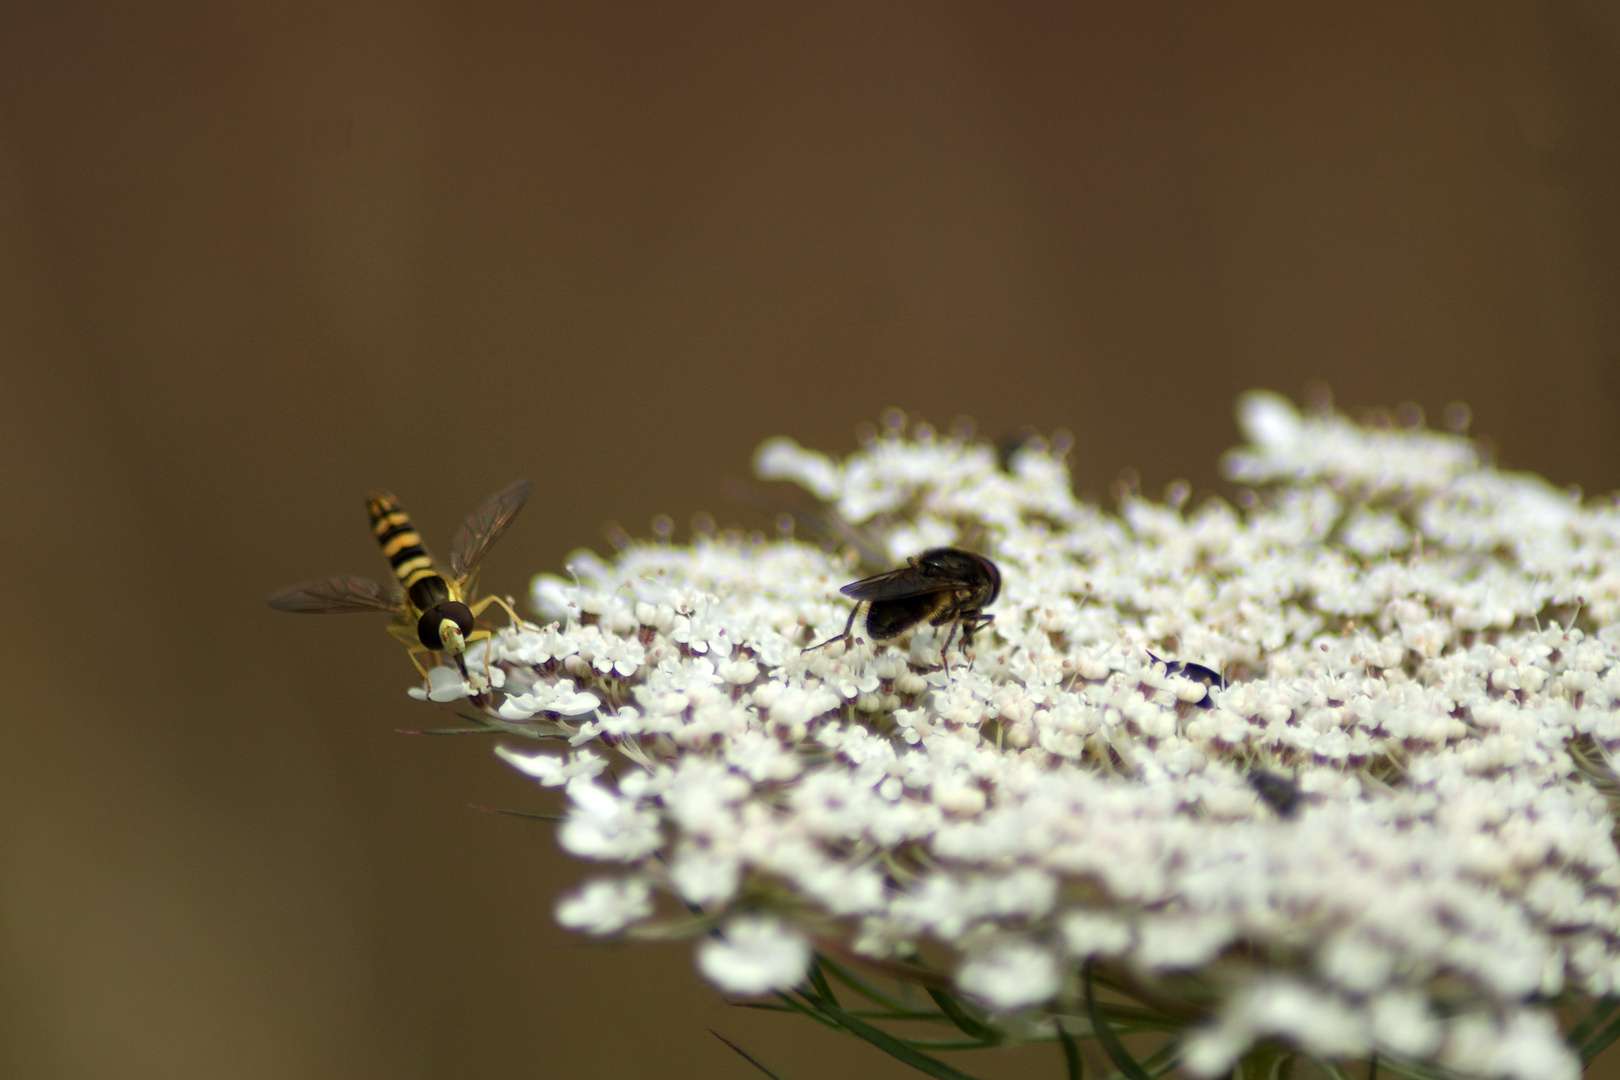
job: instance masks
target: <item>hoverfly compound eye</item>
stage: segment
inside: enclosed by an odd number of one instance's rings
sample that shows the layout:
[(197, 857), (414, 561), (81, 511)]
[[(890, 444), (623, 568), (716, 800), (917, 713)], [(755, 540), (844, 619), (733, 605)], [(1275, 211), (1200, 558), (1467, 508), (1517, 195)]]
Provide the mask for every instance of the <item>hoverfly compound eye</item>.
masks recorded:
[(1001, 585), (1001, 576), (999, 570), (993, 562), (987, 558), (978, 555), (978, 559), (988, 584), (988, 594), (982, 602), (984, 606), (988, 606), (998, 598)]
[(419, 639), (426, 648), (437, 651), (446, 647), (442, 637), (442, 626), (446, 621), (437, 605), (423, 612), (418, 622), (417, 629)]
[(466, 605), (458, 601), (449, 601), (434, 606), (423, 613), (418, 623), (418, 637), (424, 646), (435, 651), (443, 651), (458, 654), (465, 650), (465, 639), (474, 629), (474, 618)]

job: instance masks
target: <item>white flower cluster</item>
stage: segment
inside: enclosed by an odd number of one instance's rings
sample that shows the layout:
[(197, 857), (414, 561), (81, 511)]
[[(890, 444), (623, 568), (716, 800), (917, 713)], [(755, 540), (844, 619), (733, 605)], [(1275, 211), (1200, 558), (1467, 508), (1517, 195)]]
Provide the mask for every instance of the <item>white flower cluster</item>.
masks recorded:
[(1252, 394), (1239, 409), (1251, 445), (1228, 457), (1229, 475), (1257, 490), (1242, 512), (1213, 498), (1196, 509), (1130, 497), (1117, 517), (1074, 499), (1061, 458), (1036, 442), (1002, 462), (987, 445), (891, 428), (842, 463), (779, 440), (761, 448), (760, 473), (799, 481), (851, 525), (875, 532), (897, 563), (933, 544), (967, 545), (996, 560), (1004, 586), (971, 650), (940, 665), (946, 629), (924, 626), (898, 643), (804, 648), (839, 633), (850, 607), (837, 589), (859, 573), (811, 543), (725, 537), (631, 546), (611, 562), (580, 554), (569, 579), (538, 578), (534, 600), (552, 626), (501, 632), (483, 660), (500, 692), (481, 697), (493, 717), (567, 740), (570, 753), (502, 754), (570, 800), (560, 842), (574, 855), (616, 866), (558, 907), (564, 925), (604, 935), (656, 921), (654, 895), (672, 896), (721, 932), (699, 945), (699, 968), (725, 990), (751, 994), (798, 983), (813, 948), (833, 943), (879, 958), (931, 939), (956, 951), (956, 985), (995, 1011), (1072, 1009), (1082, 962), (1110, 963), (1150, 992), (1194, 981), (1209, 1007), (1182, 1044), (1186, 1068), (1217, 1076), (1258, 1040), (1280, 1038), (1326, 1060), (1384, 1054), (1476, 1076), (1571, 1080), (1579, 1068), (1550, 1015), (1556, 994), (1620, 992), (1620, 861), (1604, 784), (1620, 724), (1620, 513), (1483, 464), (1463, 437), (1359, 427), (1336, 415), (1302, 416), (1280, 397)]

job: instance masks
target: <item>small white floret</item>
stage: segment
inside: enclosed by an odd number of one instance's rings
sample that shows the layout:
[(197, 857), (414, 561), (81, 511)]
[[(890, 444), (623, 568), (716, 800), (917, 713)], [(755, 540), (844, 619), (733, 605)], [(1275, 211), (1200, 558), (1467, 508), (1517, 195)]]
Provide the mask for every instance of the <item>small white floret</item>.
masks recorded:
[(607, 760), (594, 751), (586, 749), (565, 756), (542, 751), (528, 755), (497, 744), (495, 753), (516, 768), (539, 781), (542, 786), (559, 787), (578, 777), (595, 777), (607, 768)]
[(811, 958), (811, 950), (804, 935), (777, 918), (765, 916), (741, 916), (727, 921), (721, 928), (721, 937), (706, 939), (699, 945), (697, 959), (700, 972), (727, 993), (754, 995), (792, 988), (803, 980)]
[(647, 883), (639, 878), (599, 878), (591, 881), (559, 902), (556, 908), (557, 921), (563, 926), (596, 935), (606, 935), (616, 933), (651, 914), (653, 909), (651, 892)]
[(754, 471), (760, 478), (768, 480), (788, 480), (796, 482), (823, 500), (831, 500), (837, 497), (840, 489), (839, 468), (823, 454), (805, 449), (791, 439), (779, 437), (768, 440), (759, 447), (754, 457)]
[(584, 716), (596, 710), (602, 701), (593, 693), (577, 691), (573, 680), (561, 679), (554, 683), (538, 682), (526, 693), (507, 696), (499, 707), (499, 715), (504, 719), (516, 721), (528, 719), (541, 712), (547, 712), (569, 717)]
[(1301, 438), (1302, 426), (1300, 415), (1290, 401), (1280, 395), (1267, 391), (1250, 391), (1240, 397), (1237, 408), (1238, 422), (1245, 436), (1253, 443), (1270, 452), (1284, 452), (1292, 448)]
[(428, 686), (425, 688), (419, 685), (408, 689), (409, 695), (419, 700), (427, 700), (442, 703), (464, 699), (470, 696), (475, 692), (473, 688), (455, 667), (441, 665), (428, 670)]
[(1130, 925), (1121, 917), (1101, 911), (1068, 911), (1061, 916), (1060, 923), (1067, 951), (1070, 956), (1084, 959), (1099, 955), (1108, 956), (1120, 954), (1131, 946), (1133, 935)]
[(960, 988), (998, 1011), (1008, 1011), (1040, 1004), (1054, 996), (1061, 987), (1062, 970), (1057, 958), (1047, 947), (1025, 939), (1005, 938), (995, 940), (975, 950), (958, 971), (956, 981)]
[(650, 854), (660, 843), (657, 815), (652, 810), (595, 783), (587, 777), (579, 777), (568, 781), (567, 791), (572, 804), (567, 818), (559, 831), (559, 841), (566, 850), (585, 858), (632, 861)]

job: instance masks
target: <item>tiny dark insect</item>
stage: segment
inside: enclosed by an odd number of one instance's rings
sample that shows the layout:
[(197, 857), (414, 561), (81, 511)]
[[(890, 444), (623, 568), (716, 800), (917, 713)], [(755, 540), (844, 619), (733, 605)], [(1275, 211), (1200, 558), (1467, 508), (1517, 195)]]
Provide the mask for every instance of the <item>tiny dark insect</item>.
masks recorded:
[(1167, 661), (1149, 652), (1150, 658), (1156, 662), (1164, 665), (1167, 674), (1180, 676), (1202, 684), (1207, 688), (1203, 697), (1195, 703), (1196, 707), (1206, 709), (1213, 707), (1213, 701), (1209, 693), (1209, 689), (1225, 689), (1228, 684), (1225, 678), (1221, 673), (1201, 664), (1179, 661)]
[(1246, 779), (1257, 795), (1281, 817), (1289, 818), (1295, 815), (1302, 798), (1302, 793), (1293, 781), (1276, 773), (1260, 768), (1253, 768), (1247, 774)]
[(1001, 581), (999, 570), (987, 557), (963, 549), (939, 546), (909, 559), (906, 566), (845, 585), (839, 592), (857, 601), (842, 633), (803, 651), (812, 651), (838, 641), (849, 641), (856, 619), (866, 605), (866, 632), (873, 641), (888, 641), (925, 622), (936, 627), (952, 624), (941, 654), (942, 661), (959, 627), (964, 648), (970, 646), (975, 632), (995, 619), (981, 611), (998, 597)]

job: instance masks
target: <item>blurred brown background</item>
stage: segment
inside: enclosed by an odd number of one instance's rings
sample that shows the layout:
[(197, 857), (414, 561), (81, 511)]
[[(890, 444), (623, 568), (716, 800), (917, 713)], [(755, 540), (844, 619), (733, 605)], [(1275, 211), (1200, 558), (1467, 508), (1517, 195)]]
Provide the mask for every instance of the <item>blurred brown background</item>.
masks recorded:
[[(984, 434), (1068, 427), (1078, 488), (1102, 494), (1125, 466), (1154, 494), (1179, 475), (1211, 489), (1238, 392), (1262, 385), (1299, 397), (1321, 379), (1345, 408), (1465, 400), (1504, 464), (1603, 492), (1620, 485), (1620, 15), (1597, 1), (1410, 5), (647, 5), (294, 3), (0, 4), (0, 354), (9, 661), (0, 739), (0, 1073), (39, 1078), (757, 1076), (703, 1030), (716, 1026), (796, 1079), (908, 1075), (871, 1050), (793, 1021), (727, 1008), (692, 972), (686, 948), (602, 949), (552, 926), (552, 899), (584, 870), (557, 853), (549, 827), (472, 812), (468, 803), (544, 808), (553, 800), (494, 760), (487, 740), (407, 738), (395, 730), (438, 720), (404, 695), (412, 670), (377, 619), (297, 619), (264, 607), (273, 588), (328, 573), (384, 574), (360, 502), (372, 487), (391, 485), (441, 551), (459, 518), (511, 478), (532, 476), (536, 496), (486, 566), (486, 585), (515, 593), (615, 520), (643, 536), (654, 513), (756, 522), (717, 491), (772, 433), (839, 453), (889, 404), (940, 424), (971, 414)], [(1057, 1075), (1055, 1051), (960, 1061), (988, 1075)]]

